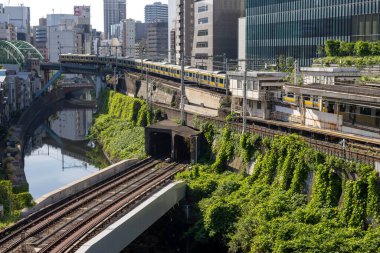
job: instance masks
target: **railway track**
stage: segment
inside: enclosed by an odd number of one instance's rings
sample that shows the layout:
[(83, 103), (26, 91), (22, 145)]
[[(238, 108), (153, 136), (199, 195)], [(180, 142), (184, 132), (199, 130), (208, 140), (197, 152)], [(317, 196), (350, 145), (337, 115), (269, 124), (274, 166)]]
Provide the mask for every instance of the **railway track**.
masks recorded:
[(24, 252), (31, 248), (36, 249), (40, 252), (64, 252), (73, 251), (97, 234), (110, 224), (122, 216), (147, 196), (147, 194), (155, 190), (174, 176), (175, 174), (184, 169), (184, 165), (173, 163), (169, 164), (158, 161), (148, 159), (140, 163), (126, 173), (117, 176), (69, 200), (61, 205), (49, 210), (43, 210), (25, 221), (21, 221), (13, 227), (0, 233), (0, 252)]
[[(353, 145), (352, 149), (349, 144), (348, 147), (344, 148), (339, 144), (314, 139), (309, 137), (301, 136), (311, 147), (321, 152), (341, 158), (350, 161), (368, 164), (374, 167), (376, 162), (380, 162), (380, 155), (377, 149), (373, 149), (372, 151), (370, 147), (355, 148), (358, 145)], [(247, 131), (251, 133), (257, 134), (263, 138), (267, 137), (272, 139), (276, 136), (280, 136), (290, 134), (283, 131), (278, 130), (270, 129), (256, 125), (247, 125)], [(222, 127), (226, 124), (224, 120), (202, 116), (198, 116), (199, 120), (212, 122)], [(237, 122), (231, 122), (230, 124), (232, 129), (236, 131), (241, 132), (243, 128), (242, 124)]]

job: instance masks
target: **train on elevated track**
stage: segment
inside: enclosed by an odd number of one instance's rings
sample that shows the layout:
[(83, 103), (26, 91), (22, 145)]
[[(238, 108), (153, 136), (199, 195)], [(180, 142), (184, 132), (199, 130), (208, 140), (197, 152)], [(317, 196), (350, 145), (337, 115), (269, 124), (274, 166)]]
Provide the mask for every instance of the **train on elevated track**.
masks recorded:
[[(163, 62), (156, 62), (147, 59), (145, 60), (130, 58), (122, 58), (98, 56), (94, 55), (70, 54), (60, 54), (60, 62), (63, 63), (86, 64), (96, 64), (112, 66), (117, 66), (121, 68), (130, 69), (137, 72), (142, 71), (147, 71), (150, 73), (167, 78), (181, 80), (181, 66)], [(184, 76), (185, 81), (197, 84), (201, 86), (205, 86), (221, 90), (225, 90), (227, 80), (225, 72), (217, 71), (209, 71), (186, 66)]]
[[(60, 54), (60, 63), (83, 64), (89, 64), (109, 66), (113, 67), (117, 66), (121, 68), (129, 69), (135, 72), (147, 71), (152, 75), (154, 75), (168, 79), (181, 80), (181, 66), (163, 62), (157, 62), (147, 59), (143, 60), (139, 59), (121, 57), (121, 58), (82, 54)], [(187, 66), (184, 68), (184, 80), (189, 83), (192, 83), (204, 88), (209, 88), (225, 92), (226, 87), (228, 87), (228, 79), (225, 71), (210, 71)], [(298, 105), (298, 98), (296, 98), (292, 92), (288, 94), (283, 94), (283, 103), (291, 105)], [(305, 98), (306, 107), (311, 108), (315, 108), (320, 106), (317, 102), (309, 101), (310, 99)]]

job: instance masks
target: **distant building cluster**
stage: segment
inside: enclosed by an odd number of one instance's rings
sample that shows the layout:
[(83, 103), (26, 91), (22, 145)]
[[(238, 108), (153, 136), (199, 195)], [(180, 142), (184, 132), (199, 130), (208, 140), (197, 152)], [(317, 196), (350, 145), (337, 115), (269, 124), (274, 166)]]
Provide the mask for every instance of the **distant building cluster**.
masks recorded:
[[(279, 58), (297, 60), (300, 66), (309, 66), (313, 59), (324, 55), (322, 47), (327, 40), (333, 39), (348, 42), (354, 42), (359, 40), (378, 41), (380, 32), (380, 12), (378, 0), (361, 1), (357, 0), (347, 1), (311, 1), (305, 0), (283, 1), (255, 0), (168, 0), (168, 4), (157, 2), (144, 6), (145, 18), (144, 22), (127, 17), (127, 0), (103, 0), (104, 32), (91, 28), (91, 6), (73, 6), (72, 13), (62, 14), (50, 13), (40, 19), (38, 25), (30, 27), (30, 8), (23, 5), (17, 6), (6, 6), (0, 3), (0, 64), (4, 65), (0, 73), (0, 118), (5, 117), (14, 110), (18, 110), (28, 106), (33, 95), (41, 86), (40, 74), (34, 70), (40, 60), (58, 62), (60, 54), (87, 54), (148, 59), (180, 65), (183, 58), (186, 66), (213, 71), (223, 71), (232, 70), (228, 66), (229, 61), (234, 63), (234, 70), (254, 69), (256, 62), (279, 62)], [(266, 107), (265, 103), (254, 103), (250, 105), (256, 113)], [(38, 50), (39, 54), (26, 52), (24, 47), (32, 47)], [(232, 100), (234, 108), (240, 108), (241, 99)], [(10, 66), (7, 61), (13, 61), (18, 67)], [(242, 77), (237, 72), (233, 75), (238, 79)], [(236, 88), (241, 86), (236, 82)]]

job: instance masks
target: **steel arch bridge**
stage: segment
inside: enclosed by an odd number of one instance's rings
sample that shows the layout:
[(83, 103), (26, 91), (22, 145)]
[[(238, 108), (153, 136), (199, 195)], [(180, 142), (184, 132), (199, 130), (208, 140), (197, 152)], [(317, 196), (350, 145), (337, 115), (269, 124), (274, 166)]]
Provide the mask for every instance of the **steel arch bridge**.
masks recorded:
[(10, 41), (0, 40), (0, 64), (13, 64), (24, 65), (27, 59), (31, 59), (32, 58), (42, 60), (45, 58), (42, 55), (34, 46), (27, 42), (23, 41)]

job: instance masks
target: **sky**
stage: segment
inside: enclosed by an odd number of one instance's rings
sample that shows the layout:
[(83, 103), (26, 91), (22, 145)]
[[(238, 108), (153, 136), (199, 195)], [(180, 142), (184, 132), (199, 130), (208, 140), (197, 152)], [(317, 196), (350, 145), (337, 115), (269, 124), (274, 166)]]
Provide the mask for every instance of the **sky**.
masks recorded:
[[(73, 14), (73, 5), (91, 5), (91, 21), (93, 28), (103, 31), (103, 0), (0, 0), (0, 3), (3, 3), (5, 5), (17, 6), (23, 4), (26, 6), (30, 7), (31, 17), (31, 26), (38, 25), (38, 20), (42, 17), (46, 17), (46, 14), (53, 14), (53, 8), (55, 13)], [(169, 0), (127, 0), (127, 18), (130, 18), (141, 21), (144, 21), (144, 7), (146, 4), (150, 4), (161, 1), (163, 3), (167, 4)]]

